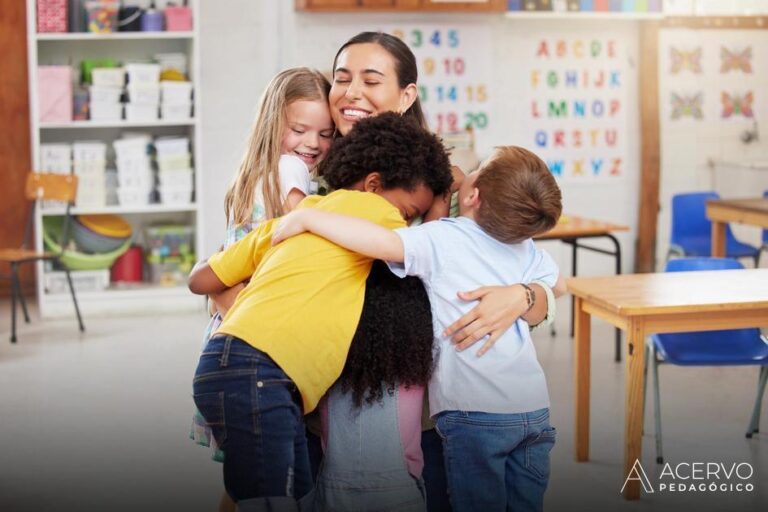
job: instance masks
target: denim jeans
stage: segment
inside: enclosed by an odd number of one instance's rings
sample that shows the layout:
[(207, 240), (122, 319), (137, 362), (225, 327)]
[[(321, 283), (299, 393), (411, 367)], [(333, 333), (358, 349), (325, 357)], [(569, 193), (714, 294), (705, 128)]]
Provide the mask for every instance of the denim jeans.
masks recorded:
[(423, 477), (425, 485), (427, 500), (427, 512), (451, 512), (448, 496), (445, 467), (445, 461), (443, 451), (442, 441), (435, 429), (422, 430), (421, 444), (424, 460)]
[(442, 412), (437, 418), (437, 430), (443, 440), (449, 496), (453, 512), (478, 511), (541, 511), (550, 471), (549, 456), (555, 441), (555, 429), (549, 425), (549, 410), (545, 408), (527, 413), (513, 414), (496, 414), (476, 412), (452, 411)]
[(297, 499), (308, 493), (312, 485), (300, 394), (295, 385), (269, 356), (233, 336), (218, 336), (209, 340), (201, 355), (193, 383), (194, 399), (196, 405), (212, 429), (216, 441), (225, 454), (223, 466), (225, 489), (242, 510), (250, 509), (245, 503), (257, 503), (257, 507), (270, 507), (281, 510), (294, 508)]

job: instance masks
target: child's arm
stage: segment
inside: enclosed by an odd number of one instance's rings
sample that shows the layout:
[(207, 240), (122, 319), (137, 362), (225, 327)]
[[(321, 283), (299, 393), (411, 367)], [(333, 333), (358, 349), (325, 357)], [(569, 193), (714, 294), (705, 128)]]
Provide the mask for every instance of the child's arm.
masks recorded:
[(292, 212), (281, 218), (278, 226), (273, 235), (272, 240), (273, 245), (277, 244), (286, 239), (304, 232), (309, 232), (322, 237), (340, 246), (372, 258), (393, 262), (404, 262), (404, 247), (401, 239), (395, 232), (369, 221), (350, 216), (330, 213), (309, 208), (303, 208)]
[(213, 293), (209, 296), (217, 311), (222, 318), (223, 318), (234, 303), (237, 296), (245, 287), (245, 283), (239, 283), (229, 288), (220, 293)]
[(228, 287), (216, 275), (209, 265), (207, 261), (202, 261), (197, 263), (191, 272), (188, 281), (188, 285), (191, 292), (196, 294), (203, 295), (216, 294), (225, 291)]

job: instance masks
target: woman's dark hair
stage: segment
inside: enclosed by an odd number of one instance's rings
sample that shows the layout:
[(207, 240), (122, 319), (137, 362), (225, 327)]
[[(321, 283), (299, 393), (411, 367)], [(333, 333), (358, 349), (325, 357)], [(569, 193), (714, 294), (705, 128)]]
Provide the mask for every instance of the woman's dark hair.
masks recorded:
[[(383, 32), (361, 32), (350, 39), (340, 47), (334, 59), (333, 66), (335, 72), (339, 55), (350, 45), (372, 43), (377, 44), (387, 51), (394, 59), (399, 88), (403, 89), (410, 84), (417, 84), (418, 74), (416, 59), (409, 47), (399, 38)], [(428, 126), (418, 96), (412, 105), (403, 115), (414, 118), (426, 130)]]
[(380, 173), (382, 187), (387, 190), (397, 187), (412, 191), (422, 182), (437, 196), (448, 190), (452, 182), (449, 160), (441, 142), (437, 137), (420, 127), (413, 119), (393, 113), (387, 112), (358, 121), (349, 134), (334, 141), (321, 167), (323, 177), (333, 189), (349, 188), (373, 172)]
[(399, 385), (412, 386), (427, 384), (433, 368), (433, 330), (430, 303), (422, 282), (416, 277), (399, 278), (390, 271), (385, 263), (377, 260), (373, 265), (366, 283), (364, 307), (339, 381), (343, 393), (351, 392), (354, 405), (360, 407), (364, 403), (371, 404), (382, 399), (384, 389)]

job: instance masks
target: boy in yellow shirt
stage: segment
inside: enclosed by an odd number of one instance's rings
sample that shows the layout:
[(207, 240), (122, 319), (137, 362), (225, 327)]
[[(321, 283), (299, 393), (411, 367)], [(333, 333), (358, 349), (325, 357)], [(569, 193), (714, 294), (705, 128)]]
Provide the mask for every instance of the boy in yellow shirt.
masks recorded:
[[(270, 241), (277, 222), (266, 221), (242, 240), (193, 269), (189, 282), (190, 291), (200, 294), (216, 293), (250, 278), (203, 352), (194, 378), (194, 399), (226, 455), (224, 465), (225, 488), (240, 506), (268, 504), (277, 509), (295, 507), (295, 499), (307, 493), (312, 485), (302, 415), (311, 411), (340, 374), (362, 310), (366, 281), (373, 259), (347, 250), (311, 234), (300, 235), (273, 248)], [(335, 141), (324, 164), (324, 177), (337, 190), (326, 197), (310, 196), (297, 206), (358, 217), (392, 229), (406, 226), (406, 222), (427, 212), (434, 199), (448, 190), (452, 181), (447, 157), (439, 140), (409, 119), (389, 112), (359, 122), (348, 135)]]

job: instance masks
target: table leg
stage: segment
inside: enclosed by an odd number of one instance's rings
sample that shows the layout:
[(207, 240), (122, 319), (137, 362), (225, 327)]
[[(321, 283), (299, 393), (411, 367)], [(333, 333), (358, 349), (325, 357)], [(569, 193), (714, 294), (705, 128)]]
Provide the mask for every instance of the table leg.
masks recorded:
[[(624, 472), (622, 479), (626, 478), (636, 461), (641, 459), (643, 419), (644, 388), (645, 340), (644, 323), (642, 319), (632, 319), (629, 324), (626, 360), (625, 389), (625, 429)], [(638, 500), (640, 495), (640, 481), (631, 479), (624, 488), (624, 497), (628, 500)]]
[(726, 243), (725, 239), (726, 225), (724, 222), (712, 221), (711, 235), (711, 255), (714, 257), (725, 257), (725, 247)]
[(589, 459), (590, 396), (591, 333), (591, 316), (583, 310), (583, 299), (575, 296), (575, 345), (574, 350), (575, 372), (575, 451), (576, 461), (583, 462)]

